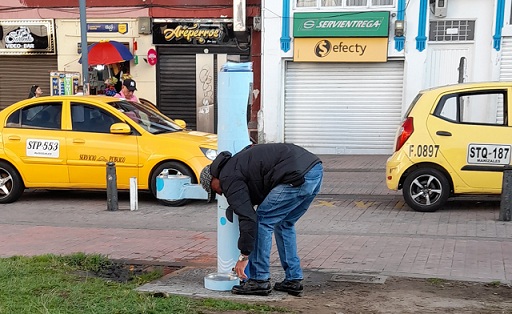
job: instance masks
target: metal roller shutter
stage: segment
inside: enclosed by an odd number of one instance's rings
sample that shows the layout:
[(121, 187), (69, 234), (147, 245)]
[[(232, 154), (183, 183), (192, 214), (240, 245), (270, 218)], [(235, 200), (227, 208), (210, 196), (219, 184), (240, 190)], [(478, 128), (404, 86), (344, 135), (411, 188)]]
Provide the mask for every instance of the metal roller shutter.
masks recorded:
[(500, 81), (512, 81), (512, 37), (503, 37), (502, 40), (501, 58), (500, 73)]
[(401, 120), (403, 80), (403, 61), (392, 61), (384, 63), (300, 63), (289, 62), (286, 65), (284, 118), (285, 122), (284, 131), (285, 142), (295, 143), (319, 154), (388, 154), (392, 153), (395, 134)]
[(57, 56), (40, 56), (36, 55), (26, 56), (6, 56), (2, 55), (0, 58), (0, 110), (16, 102), (27, 98), (32, 85), (37, 85), (41, 87), (45, 96), (50, 95), (50, 72), (57, 70)]
[(195, 54), (181, 55), (159, 54), (159, 77), (157, 81), (158, 89), (158, 103), (160, 111), (166, 115), (174, 119), (181, 119), (187, 122), (187, 128), (196, 129), (196, 59)]

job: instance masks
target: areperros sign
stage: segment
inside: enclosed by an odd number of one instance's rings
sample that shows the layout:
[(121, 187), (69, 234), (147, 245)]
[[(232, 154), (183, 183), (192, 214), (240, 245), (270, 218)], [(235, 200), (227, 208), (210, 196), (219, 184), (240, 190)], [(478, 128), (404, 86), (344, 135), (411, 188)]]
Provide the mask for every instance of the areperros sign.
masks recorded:
[(318, 13), (303, 12), (295, 13), (293, 17), (294, 21), (293, 23), (294, 27), (293, 32), (293, 37), (388, 37), (389, 31), (389, 11), (384, 12), (316, 12)]

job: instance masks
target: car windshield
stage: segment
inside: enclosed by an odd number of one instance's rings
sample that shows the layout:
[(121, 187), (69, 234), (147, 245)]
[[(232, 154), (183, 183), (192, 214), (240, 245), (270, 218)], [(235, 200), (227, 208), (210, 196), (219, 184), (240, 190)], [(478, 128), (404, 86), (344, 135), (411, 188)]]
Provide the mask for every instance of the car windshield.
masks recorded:
[(119, 100), (110, 102), (109, 104), (123, 113), (152, 134), (167, 133), (180, 131), (184, 130), (168, 117), (164, 115), (150, 106), (135, 102), (124, 100)]

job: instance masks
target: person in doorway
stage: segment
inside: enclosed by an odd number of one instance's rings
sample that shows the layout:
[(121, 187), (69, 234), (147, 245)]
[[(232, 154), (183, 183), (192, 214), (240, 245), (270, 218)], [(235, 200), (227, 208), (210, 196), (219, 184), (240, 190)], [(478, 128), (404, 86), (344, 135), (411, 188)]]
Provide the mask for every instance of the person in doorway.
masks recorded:
[(303, 274), (297, 252), (295, 224), (305, 213), (315, 197), (320, 191), (323, 175), (322, 161), (315, 155), (303, 148), (293, 144), (279, 143), (251, 145), (233, 156), (228, 152), (221, 152), (213, 162), (202, 170), (200, 177), (200, 183), (207, 192), (209, 201), (214, 200), (214, 192), (220, 195), (224, 194), (229, 204), (225, 216), (232, 222), (233, 212), (237, 214), (239, 219), (239, 232), (238, 247), (241, 254), (234, 268), (238, 277), (243, 280), (240, 285), (235, 285), (230, 291), (235, 294), (256, 295), (268, 295), (272, 290), (270, 282), (270, 257), (272, 242), (272, 234), (274, 233), (280, 260), (285, 273), (284, 281), (275, 283), (273, 288), (299, 297), (303, 291)]
[(134, 91), (136, 91), (136, 82), (132, 79), (127, 79), (123, 81), (123, 82), (121, 91), (115, 95), (113, 97), (125, 99), (131, 101), (139, 102), (138, 96), (134, 95)]
[(82, 87), (82, 85), (78, 85), (77, 88), (77, 93), (76, 91), (75, 95), (84, 95), (83, 85)]
[(34, 98), (41, 97), (43, 93), (42, 88), (37, 85), (32, 85), (30, 89), (28, 98)]

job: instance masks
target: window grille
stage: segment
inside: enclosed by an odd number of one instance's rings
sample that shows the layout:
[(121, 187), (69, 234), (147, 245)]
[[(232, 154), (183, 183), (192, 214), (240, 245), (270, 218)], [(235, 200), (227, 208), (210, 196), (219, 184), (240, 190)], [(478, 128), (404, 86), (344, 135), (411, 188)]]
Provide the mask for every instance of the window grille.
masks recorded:
[(296, 0), (296, 7), (319, 7), (345, 7), (349, 8), (368, 7), (370, 8), (375, 7), (380, 7), (385, 6), (390, 7), (394, 7), (395, 0)]
[(439, 21), (430, 21), (429, 40), (431, 42), (440, 42), (463, 41), (469, 41), (474, 40), (475, 20), (441, 20)]

